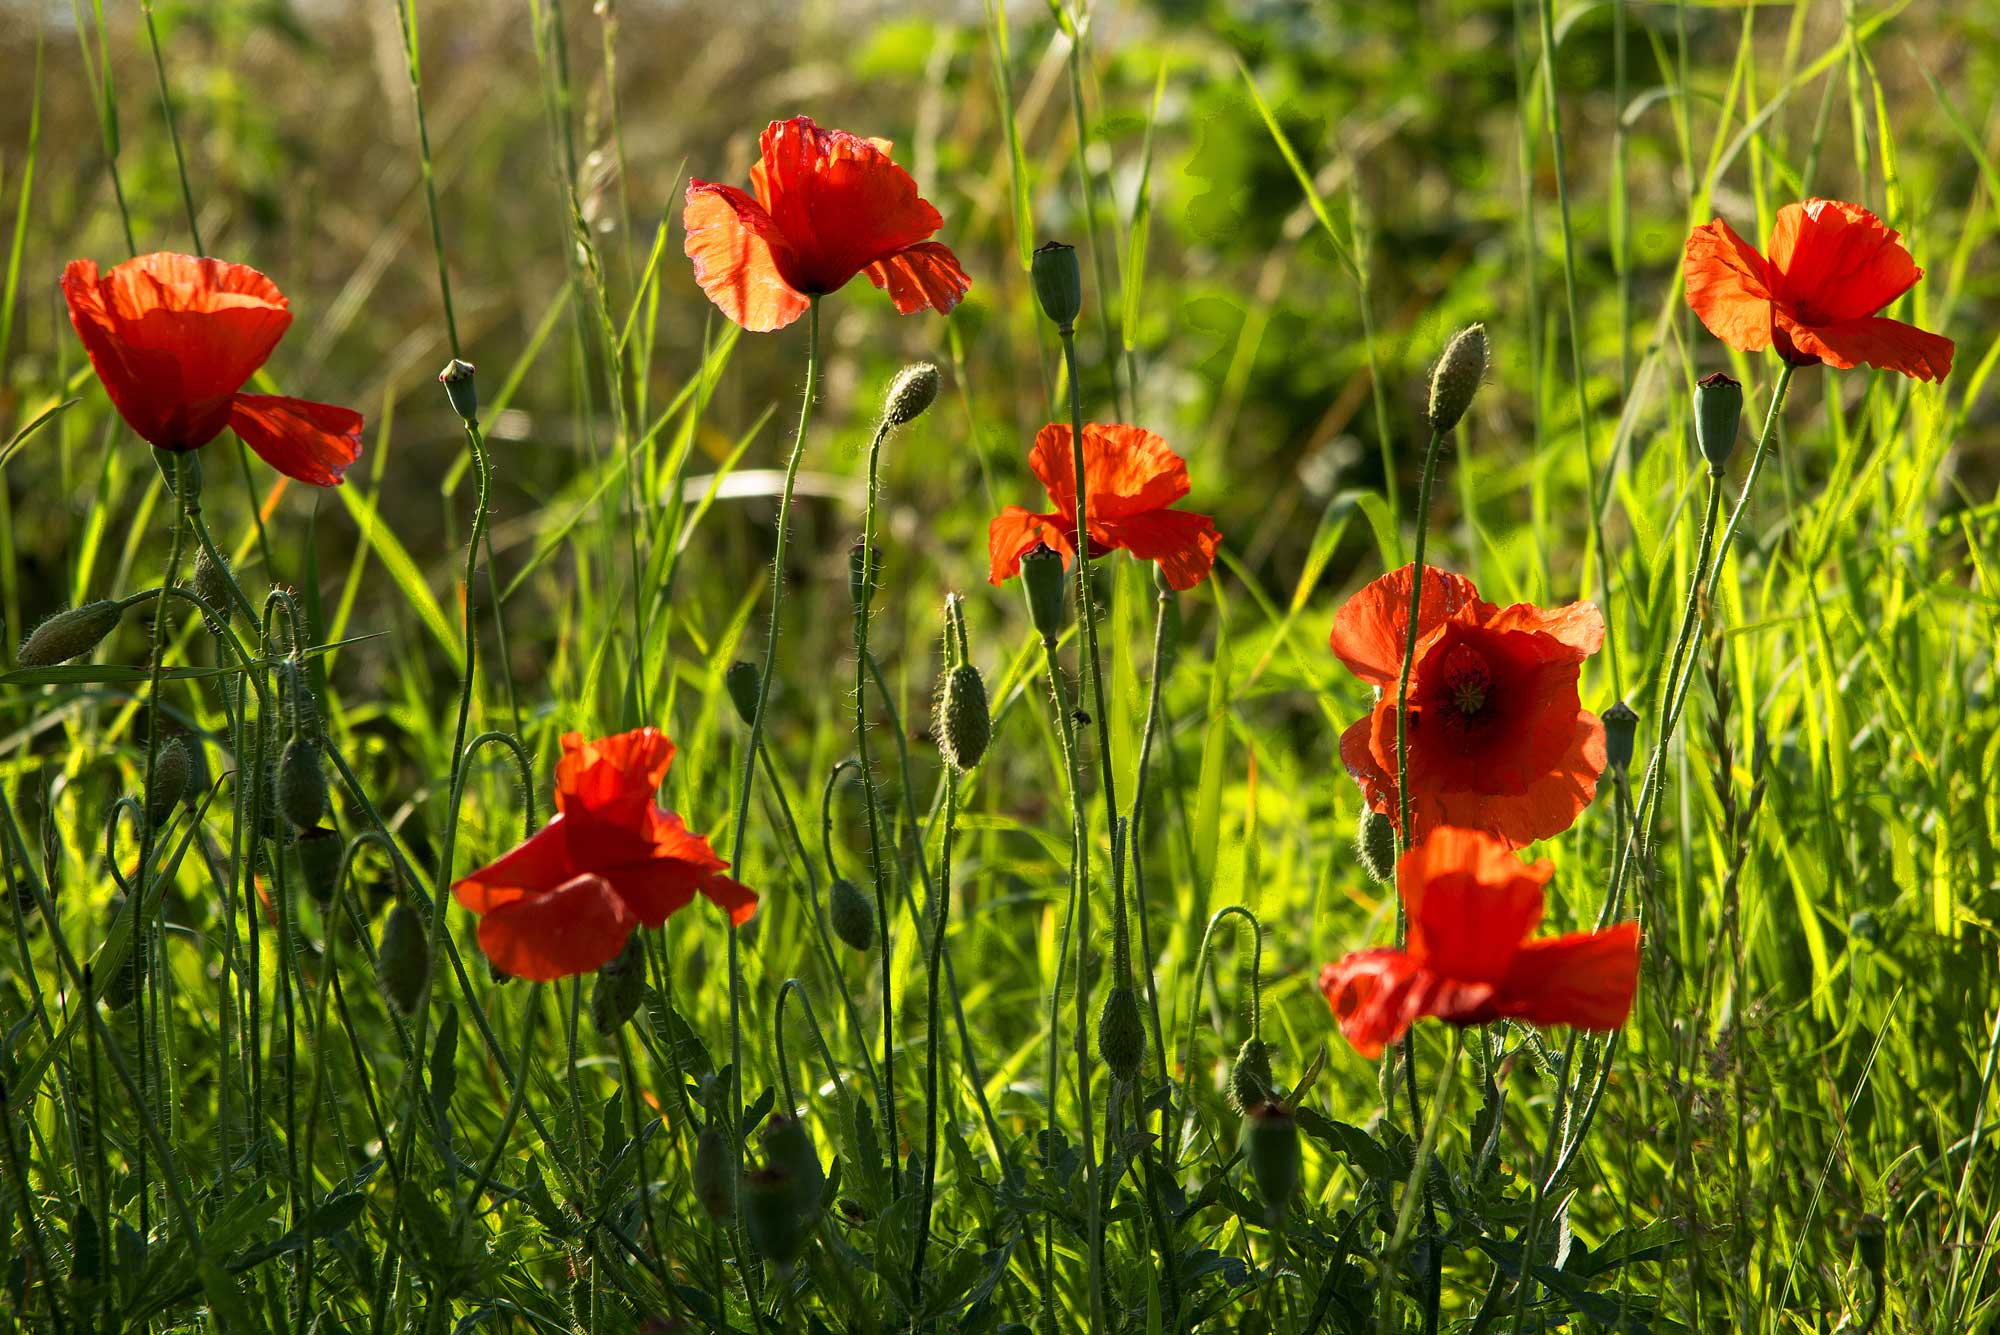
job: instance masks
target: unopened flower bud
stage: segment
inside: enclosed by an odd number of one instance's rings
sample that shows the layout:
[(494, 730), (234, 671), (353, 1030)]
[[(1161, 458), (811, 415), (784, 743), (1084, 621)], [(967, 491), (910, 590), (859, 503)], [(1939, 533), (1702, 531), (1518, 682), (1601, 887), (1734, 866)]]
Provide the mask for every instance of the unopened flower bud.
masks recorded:
[(794, 1209), (808, 1227), (817, 1222), (826, 1177), (809, 1132), (801, 1119), (779, 1112), (772, 1115), (766, 1123), (762, 1138), (762, 1150), (767, 1164), (785, 1174), (793, 1185)]
[(924, 413), (934, 403), (940, 388), (941, 378), (938, 366), (929, 362), (919, 362), (906, 367), (892, 381), (886, 397), (883, 418), (892, 427), (906, 424)]
[(1080, 266), (1075, 248), (1067, 243), (1050, 241), (1033, 251), (1030, 275), (1039, 301), (1047, 317), (1064, 332), (1071, 331), (1080, 312), (1082, 299)]
[(1857, 1257), (1868, 1271), (1879, 1280), (1884, 1271), (1886, 1263), (1886, 1223), (1881, 1215), (1871, 1212), (1859, 1217), (1855, 1223), (1854, 1234)]
[(1358, 860), (1371, 879), (1379, 884), (1392, 884), (1395, 876), (1396, 846), (1394, 823), (1386, 813), (1376, 811), (1364, 799), (1359, 816), (1356, 844)]
[(873, 912), (858, 887), (847, 878), (839, 877), (833, 881), (829, 895), (829, 916), (834, 933), (847, 945), (859, 952), (867, 952), (873, 944), (875, 920)]
[[(147, 941), (144, 931), (135, 931), (128, 939), (128, 949), (124, 961), (107, 976), (100, 974), (91, 975), (101, 983), (97, 994), (112, 1010), (122, 1010), (131, 1004), (143, 988), (147, 966)], [(107, 918), (114, 923), (128, 900), (124, 893), (114, 893), (107, 906)]]
[(1259, 1192), (1274, 1218), (1282, 1211), (1298, 1187), (1301, 1169), (1301, 1156), (1296, 1119), (1290, 1110), (1275, 1102), (1266, 1102), (1253, 1108), (1244, 1121), (1243, 1149)]
[(797, 1259), (809, 1235), (796, 1207), (796, 1186), (788, 1173), (779, 1168), (768, 1167), (745, 1175), (743, 1181), (744, 1223), (751, 1241), (762, 1255), (782, 1269), (789, 1269)]
[(196, 556), (190, 583), (191, 592), (213, 615), (211, 627), (212, 631), (228, 625), (234, 612), (231, 590), (226, 570), (210, 558), (205, 549)]
[(1259, 1038), (1253, 1037), (1244, 1040), (1230, 1068), (1226, 1096), (1231, 1109), (1241, 1115), (1275, 1098), (1270, 1058), (1271, 1048)]
[(429, 974), (430, 956), (426, 925), (421, 914), (411, 906), (399, 902), (390, 911), (383, 925), (378, 943), (376, 966), (378, 981), (385, 996), (400, 1014), (407, 1016), (414, 1014)]
[(179, 737), (166, 739), (158, 748), (154, 759), (153, 770), (146, 800), (148, 820), (155, 826), (165, 822), (186, 793), (192, 771), (192, 760), (185, 744)]
[(1046, 544), (1038, 544), (1022, 556), (1020, 569), (1027, 591), (1031, 617), (1036, 630), (1045, 642), (1052, 642), (1060, 636), (1066, 621), (1066, 600), (1065, 561), (1060, 553)]
[(122, 615), (122, 605), (109, 600), (97, 600), (56, 613), (41, 623), (22, 643), (18, 655), (20, 666), (29, 668), (53, 666), (89, 655), (117, 627)]
[(1119, 983), (1109, 991), (1098, 1020), (1098, 1042), (1100, 1055), (1107, 1066), (1118, 1078), (1129, 1081), (1136, 1076), (1143, 1062), (1146, 1048), (1145, 1033), (1136, 992), (1129, 984)]
[(280, 756), (277, 773), (276, 794), (279, 809), (293, 828), (306, 829), (317, 825), (327, 811), (328, 793), (317, 747), (302, 737), (293, 737), (286, 745)]
[(590, 1000), (591, 1024), (601, 1036), (609, 1037), (631, 1019), (643, 1001), (645, 988), (645, 961), (643, 940), (635, 930), (628, 937), (620, 953), (599, 969)]
[(1743, 399), (1742, 384), (1724, 373), (1718, 372), (1698, 380), (1694, 393), (1695, 432), (1698, 445), (1713, 474), (1721, 474), (1733, 452), (1740, 427)]
[(454, 357), (439, 374), (438, 379), (445, 388), (451, 407), (464, 420), (472, 422), (478, 419), (478, 398), (476, 382), (476, 368), (471, 362)]
[(934, 729), (943, 758), (962, 774), (977, 765), (989, 744), (991, 723), (986, 692), (980, 672), (970, 664), (960, 664), (944, 677), (935, 705)]
[(322, 826), (315, 826), (298, 831), (294, 843), (305, 887), (311, 897), (322, 906), (329, 904), (338, 892), (340, 868), (344, 852), (344, 842), (336, 830)]
[(1601, 717), (1605, 732), (1606, 766), (1615, 774), (1625, 774), (1633, 755), (1636, 730), (1639, 720), (1638, 713), (1625, 703), (1620, 701), (1606, 709)]
[(724, 1220), (733, 1214), (736, 1195), (734, 1180), (735, 1169), (728, 1140), (719, 1126), (711, 1125), (703, 1129), (698, 1138), (692, 1168), (692, 1178), (696, 1198), (711, 1219)]
[(1488, 344), (1483, 325), (1473, 324), (1458, 332), (1447, 344), (1433, 371), (1427, 417), (1434, 431), (1441, 433), (1450, 431), (1464, 416), (1486, 372), (1488, 357)]
[(881, 555), (879, 547), (868, 549), (865, 564), (863, 543), (856, 543), (849, 549), (849, 566), (850, 600), (857, 614), (866, 610), (879, 587), (881, 575)]
[(725, 672), (725, 686), (730, 699), (741, 721), (747, 726), (753, 723), (757, 712), (761, 681), (760, 671), (754, 664), (740, 659), (733, 662)]

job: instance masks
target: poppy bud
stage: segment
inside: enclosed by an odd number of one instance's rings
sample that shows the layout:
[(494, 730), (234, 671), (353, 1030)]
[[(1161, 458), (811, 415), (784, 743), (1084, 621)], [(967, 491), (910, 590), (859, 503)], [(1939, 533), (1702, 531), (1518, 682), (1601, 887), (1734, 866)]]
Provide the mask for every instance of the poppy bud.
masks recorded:
[(714, 1220), (727, 1219), (733, 1212), (736, 1194), (733, 1178), (735, 1166), (731, 1161), (730, 1146), (720, 1127), (711, 1124), (703, 1130), (698, 1138), (692, 1168), (692, 1175), (695, 1194), (706, 1213)]
[(56, 613), (41, 623), (23, 642), (17, 654), (21, 667), (49, 667), (88, 655), (117, 627), (122, 615), (122, 605), (111, 600), (98, 600)]
[(293, 828), (306, 829), (315, 826), (326, 812), (328, 803), (327, 788), (316, 747), (302, 737), (294, 736), (286, 745), (280, 757), (277, 776), (276, 793), (279, 809)]
[(1146, 1049), (1145, 1033), (1136, 993), (1129, 984), (1119, 983), (1110, 990), (1099, 1016), (1098, 1041), (1100, 1056), (1116, 1077), (1129, 1081), (1136, 1076), (1143, 1062)]
[(1082, 301), (1080, 267), (1075, 248), (1066, 243), (1051, 240), (1032, 252), (1031, 277), (1039, 301), (1047, 317), (1065, 333), (1072, 332)]
[(829, 915), (834, 933), (847, 945), (859, 952), (867, 952), (873, 944), (875, 920), (872, 910), (856, 885), (845, 877), (838, 877), (833, 881), (830, 893)]
[(1488, 358), (1488, 343), (1482, 324), (1473, 324), (1460, 331), (1448, 342), (1433, 371), (1427, 417), (1434, 431), (1441, 433), (1451, 431), (1465, 414), (1485, 374)]
[(879, 586), (881, 571), (881, 556), (879, 548), (869, 548), (864, 569), (863, 544), (857, 542), (849, 550), (849, 573), (851, 602), (857, 614), (866, 610)]
[(215, 615), (210, 626), (212, 632), (229, 623), (234, 611), (228, 573), (208, 556), (207, 550), (202, 550), (196, 557), (190, 583), (191, 592)]
[(1739, 431), (1743, 400), (1741, 383), (1724, 373), (1718, 372), (1698, 381), (1694, 392), (1695, 428), (1697, 443), (1712, 473), (1720, 475), (1733, 451)]
[(147, 793), (146, 808), (149, 821), (156, 826), (164, 822), (185, 794), (192, 770), (192, 763), (188, 749), (179, 737), (168, 739), (158, 747), (154, 760), (152, 780)]
[[(136, 932), (129, 938), (126, 958), (103, 982), (97, 994), (111, 1010), (122, 1010), (132, 1003), (144, 986), (147, 961), (146, 939), (144, 932)], [(127, 897), (122, 893), (114, 893), (107, 906), (107, 918), (114, 922), (125, 905)]]
[(294, 842), (306, 890), (317, 903), (324, 906), (332, 901), (339, 888), (340, 866), (344, 851), (344, 842), (336, 831), (322, 825), (299, 830)]
[(1858, 1217), (1854, 1229), (1854, 1234), (1857, 1256), (1865, 1268), (1879, 1281), (1883, 1274), (1886, 1262), (1886, 1223), (1881, 1215), (1871, 1212)]
[(746, 1175), (743, 1180), (746, 1231), (759, 1253), (782, 1269), (789, 1269), (800, 1253), (807, 1238), (807, 1231), (796, 1207), (796, 1186), (789, 1174), (780, 1169), (768, 1167)]
[(638, 932), (632, 932), (618, 955), (599, 969), (591, 995), (590, 1010), (592, 1025), (601, 1036), (609, 1037), (632, 1018), (643, 1000), (645, 988), (644, 947)]
[(445, 388), (451, 407), (465, 421), (472, 422), (478, 419), (478, 401), (475, 365), (468, 361), (454, 357), (439, 374), (438, 379)]
[(991, 726), (986, 692), (979, 671), (970, 664), (961, 664), (945, 676), (935, 704), (934, 729), (944, 759), (962, 774), (977, 765), (989, 743)]
[(1273, 1080), (1270, 1059), (1271, 1048), (1259, 1038), (1251, 1037), (1243, 1043), (1230, 1069), (1226, 1096), (1231, 1108), (1240, 1115), (1246, 1115), (1252, 1110), (1274, 1099)]
[(817, 1222), (825, 1179), (824, 1172), (811, 1138), (801, 1119), (776, 1112), (767, 1121), (762, 1139), (762, 1149), (767, 1165), (785, 1174), (793, 1185), (794, 1209), (808, 1227)]
[(1635, 737), (1639, 716), (1629, 705), (1620, 700), (1605, 710), (1601, 717), (1605, 732), (1606, 766), (1617, 775), (1627, 772), (1633, 753)]
[(906, 367), (893, 380), (886, 397), (883, 419), (890, 426), (900, 426), (914, 420), (930, 407), (938, 395), (941, 379), (938, 367), (931, 362), (919, 362)]
[(1359, 861), (1372, 880), (1379, 884), (1392, 884), (1395, 876), (1396, 846), (1394, 823), (1386, 813), (1376, 811), (1364, 800), (1360, 810), (1356, 846)]
[(1054, 548), (1039, 543), (1022, 556), (1020, 569), (1027, 590), (1031, 617), (1035, 628), (1045, 642), (1053, 642), (1059, 637), (1065, 623), (1066, 610), (1065, 561)]
[(430, 956), (426, 925), (420, 912), (406, 904), (398, 902), (387, 915), (378, 941), (376, 967), (378, 980), (384, 994), (398, 1012), (406, 1016), (414, 1013), (429, 973)]
[(738, 659), (725, 671), (725, 686), (732, 703), (742, 722), (747, 726), (753, 723), (757, 712), (761, 681), (760, 671), (753, 663)]
[(1273, 1217), (1280, 1213), (1299, 1186), (1301, 1158), (1297, 1124), (1293, 1114), (1280, 1103), (1266, 1102), (1253, 1108), (1244, 1122), (1243, 1149), (1257, 1187)]

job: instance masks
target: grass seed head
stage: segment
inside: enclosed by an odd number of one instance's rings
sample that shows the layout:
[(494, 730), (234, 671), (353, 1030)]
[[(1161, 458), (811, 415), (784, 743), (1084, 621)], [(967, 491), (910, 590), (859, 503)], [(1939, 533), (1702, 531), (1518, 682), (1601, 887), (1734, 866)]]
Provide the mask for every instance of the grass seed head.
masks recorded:
[(1080, 313), (1082, 300), (1080, 265), (1075, 248), (1067, 243), (1050, 241), (1035, 249), (1031, 262), (1031, 278), (1039, 301), (1046, 316), (1065, 334), (1073, 331), (1075, 321)]
[(1485, 374), (1488, 360), (1488, 344), (1483, 325), (1473, 324), (1458, 332), (1446, 346), (1433, 371), (1427, 415), (1433, 430), (1441, 433), (1450, 431), (1464, 416)]
[(829, 915), (833, 931), (841, 941), (858, 952), (867, 952), (873, 944), (875, 921), (874, 914), (859, 888), (844, 876), (833, 880), (829, 896)]
[(1719, 475), (1724, 469), (1733, 451), (1739, 433), (1743, 403), (1742, 384), (1726, 374), (1719, 372), (1698, 380), (1694, 393), (1694, 415), (1697, 444), (1712, 473)]
[(49, 667), (87, 656), (116, 628), (122, 616), (122, 605), (111, 600), (97, 600), (56, 613), (41, 623), (21, 645), (17, 657), (21, 667)]
[(978, 669), (969, 664), (960, 664), (946, 675), (936, 700), (934, 730), (944, 759), (962, 774), (978, 764), (990, 741), (991, 726), (987, 695)]
[(905, 367), (892, 381), (886, 397), (883, 418), (889, 426), (900, 426), (909, 423), (925, 412), (935, 401), (941, 385), (941, 376), (937, 366), (929, 362), (919, 362)]
[(1145, 1032), (1136, 992), (1129, 984), (1119, 983), (1109, 991), (1099, 1017), (1098, 1028), (1099, 1052), (1107, 1067), (1120, 1079), (1130, 1081), (1136, 1076), (1144, 1060), (1146, 1048)]
[(429, 973), (430, 953), (426, 925), (421, 914), (409, 905), (398, 902), (390, 911), (384, 923), (378, 943), (376, 967), (378, 981), (385, 996), (401, 1015), (408, 1016), (415, 1012)]

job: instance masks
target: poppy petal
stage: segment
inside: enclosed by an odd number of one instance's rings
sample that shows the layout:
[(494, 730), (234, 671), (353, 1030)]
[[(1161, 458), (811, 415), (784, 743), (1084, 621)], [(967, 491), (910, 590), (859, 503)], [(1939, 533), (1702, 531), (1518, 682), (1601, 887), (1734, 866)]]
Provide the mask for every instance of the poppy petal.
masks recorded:
[[(1393, 688), (1397, 683), (1406, 646), (1413, 565), (1378, 578), (1350, 597), (1337, 613), (1330, 641), (1334, 652), (1357, 678), (1379, 688)], [(1418, 615), (1419, 640), (1461, 609), (1479, 603), (1476, 586), (1467, 577), (1426, 565)]]
[(888, 291), (899, 313), (909, 315), (928, 308), (947, 315), (964, 296), (971, 284), (952, 251), (939, 242), (922, 242), (867, 266), (863, 271), (875, 286)]
[(634, 803), (651, 804), (671, 765), (677, 748), (657, 727), (650, 726), (586, 742), (581, 732), (568, 732), (560, 739), (563, 753), (556, 767), (556, 803), (560, 810), (595, 814)]
[(1956, 348), (1952, 340), (1899, 321), (1879, 317), (1857, 318), (1839, 323), (1809, 326), (1799, 325), (1781, 316), (1780, 321), (1797, 347), (1840, 370), (1863, 364), (1884, 370), (1895, 371), (1921, 381), (1940, 382), (1949, 374)]
[(1775, 272), (1774, 293), (1810, 324), (1840, 324), (1874, 314), (1906, 292), (1924, 275), (1894, 232), (1870, 211), (1860, 206), (1823, 199), (1812, 199), (1787, 205), (1777, 212), (1768, 246), (1770, 265)]
[(519, 899), (484, 915), (478, 926), (478, 941), (489, 959), (508, 974), (535, 981), (549, 981), (594, 971), (618, 955), (639, 921), (603, 877), (584, 875), (573, 878), (548, 893)]
[(1442, 824), (1483, 831), (1517, 848), (1566, 831), (1592, 802), (1606, 761), (1602, 721), (1587, 711), (1579, 711), (1570, 727), (1569, 744), (1550, 770), (1532, 779), (1522, 792), (1508, 793), (1446, 788), (1412, 782), (1412, 824), (1419, 836)]
[(342, 482), (344, 472), (361, 454), (362, 415), (348, 408), (287, 397), (239, 393), (234, 398), (228, 418), (229, 427), (257, 454), (280, 473), (313, 486), (336, 486)]
[(1541, 919), (1544, 905), (1543, 887), (1553, 874), (1553, 864), (1544, 859), (1524, 864), (1504, 842), (1476, 831), (1447, 827), (1434, 830), (1399, 858), (1396, 878), (1410, 922), (1410, 953), (1433, 972), (1459, 980), (1497, 984), (1505, 978), (1513, 956)]
[(1376, 949), (1351, 953), (1339, 961), (1323, 965), (1318, 984), (1344, 1036), (1361, 1056), (1371, 1059), (1379, 1057), (1387, 1045), (1401, 1038), (1414, 1018), (1408, 1007), (1411, 986), (1418, 968), (1404, 952), (1391, 949)]
[(810, 302), (781, 276), (772, 248), (786, 244), (769, 215), (755, 199), (733, 187), (695, 180), (687, 187), (684, 211), (684, 251), (692, 263), (696, 282), (725, 316), (749, 332), (768, 332), (789, 326), (806, 310)]
[(712, 874), (703, 879), (699, 888), (701, 894), (726, 912), (734, 925), (741, 926), (755, 914), (758, 901), (757, 893), (726, 875)]
[(1711, 333), (1731, 347), (1743, 351), (1758, 351), (1770, 347), (1773, 301), (1771, 264), (1720, 219), (1694, 229), (1684, 249), (1684, 281), (1688, 303)]
[(919, 196), (915, 181), (874, 142), (839, 130), (820, 129), (809, 117), (771, 123), (760, 137), (762, 194), (789, 252), (778, 257), (779, 266), (798, 290), (822, 294), (835, 291), (871, 264), (890, 258), (927, 239), (943, 225), (941, 214)]
[(1550, 636), (1574, 652), (1574, 661), (1579, 662), (1601, 650), (1606, 631), (1603, 614), (1596, 604), (1586, 601), (1572, 603), (1556, 608), (1542, 608), (1522, 602), (1502, 609), (1485, 623), (1495, 630), (1522, 631)]
[[(1091, 520), (1116, 518), (1167, 507), (1189, 494), (1190, 484), (1185, 462), (1161, 437), (1145, 429), (1125, 424), (1086, 423), (1084, 427), (1084, 466)], [(1075, 515), (1075, 462), (1069, 425), (1051, 422), (1038, 431), (1028, 462), (1060, 513)]]
[(565, 818), (559, 813), (534, 835), (497, 860), (457, 881), (451, 890), (459, 905), (476, 914), (485, 914), (526, 897), (549, 892), (575, 876), (579, 870), (571, 861)]
[(997, 585), (1019, 573), (1022, 556), (1039, 544), (1045, 544), (1059, 552), (1067, 563), (1073, 555), (1075, 545), (1056, 521), (1058, 516), (1032, 513), (1021, 507), (1009, 505), (989, 524), (990, 583)]
[(1494, 1013), (1539, 1024), (1564, 1024), (1601, 1031), (1615, 1030), (1627, 1020), (1636, 991), (1641, 930), (1636, 922), (1626, 922), (1605, 930), (1528, 942), (1516, 954), (1505, 981), (1493, 998)]
[[(1389, 815), (1393, 823), (1399, 819), (1395, 797), (1395, 779), (1393, 771), (1384, 767), (1375, 757), (1374, 738), (1377, 713), (1373, 709), (1343, 731), (1339, 748), (1343, 765), (1360, 788), (1364, 799), (1373, 810)], [(1393, 727), (1393, 711), (1390, 715)]]
[(1220, 536), (1209, 515), (1170, 509), (1161, 509), (1104, 520), (1103, 524), (1092, 523), (1092, 538), (1128, 551), (1137, 558), (1157, 562), (1169, 585), (1177, 591), (1187, 591), (1200, 583), (1212, 570)]

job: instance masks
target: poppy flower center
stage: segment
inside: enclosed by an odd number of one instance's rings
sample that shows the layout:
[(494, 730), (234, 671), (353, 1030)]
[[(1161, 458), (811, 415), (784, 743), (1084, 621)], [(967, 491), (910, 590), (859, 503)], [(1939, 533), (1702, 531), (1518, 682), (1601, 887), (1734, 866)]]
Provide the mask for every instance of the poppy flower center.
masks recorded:
[(1494, 683), (1491, 670), (1484, 657), (1471, 647), (1461, 645), (1453, 648), (1443, 663), (1443, 693), (1462, 722), (1470, 722), (1484, 713), (1491, 697)]

